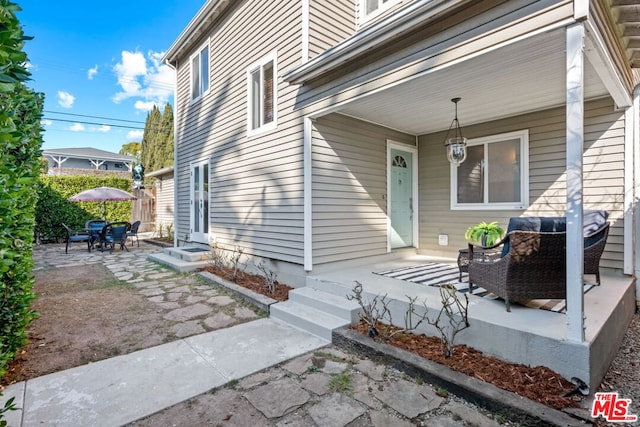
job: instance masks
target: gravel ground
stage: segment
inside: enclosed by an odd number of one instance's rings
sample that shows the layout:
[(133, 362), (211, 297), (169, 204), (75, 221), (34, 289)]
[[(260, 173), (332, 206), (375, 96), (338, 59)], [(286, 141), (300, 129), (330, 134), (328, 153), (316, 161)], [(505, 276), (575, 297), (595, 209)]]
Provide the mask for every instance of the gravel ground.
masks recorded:
[(631, 412), (640, 416), (640, 313), (636, 312), (622, 344), (605, 377), (600, 387), (600, 391), (610, 392), (617, 391), (621, 398), (631, 399)]

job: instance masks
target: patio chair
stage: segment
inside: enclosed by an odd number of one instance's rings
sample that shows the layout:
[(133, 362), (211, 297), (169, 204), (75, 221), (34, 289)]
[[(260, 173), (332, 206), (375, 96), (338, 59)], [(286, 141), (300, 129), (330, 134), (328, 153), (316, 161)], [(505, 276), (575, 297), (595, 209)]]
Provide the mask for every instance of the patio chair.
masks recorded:
[(99, 233), (100, 250), (103, 252), (106, 248), (110, 248), (112, 251), (115, 247), (115, 244), (119, 244), (121, 250), (129, 250), (126, 246), (127, 232), (131, 226), (129, 222), (116, 222), (105, 225)]
[(134, 224), (133, 222), (129, 231), (127, 231), (127, 237), (131, 237), (132, 243), (133, 241), (133, 237), (137, 238), (136, 239), (137, 245), (139, 248), (138, 231), (139, 227), (141, 223), (141, 221), (135, 221)]
[(566, 232), (550, 232), (520, 231), (516, 230), (509, 233), (499, 242), (488, 248), (495, 248), (508, 242), (509, 250), (507, 254), (495, 261), (482, 262), (473, 257), (474, 245), (469, 243), (469, 293), (472, 293), (472, 285), (477, 285), (505, 300), (506, 309), (509, 313), (511, 302), (535, 299), (566, 299)]
[(102, 219), (94, 219), (86, 221), (85, 225), (85, 229), (91, 236), (91, 244), (90, 242), (91, 247), (94, 247), (95, 243), (99, 241), (99, 237), (100, 233), (103, 228), (108, 222)]
[(69, 242), (87, 242), (88, 250), (90, 253), (91, 249), (91, 235), (85, 230), (75, 230), (70, 228), (62, 222), (62, 226), (65, 228), (67, 235), (66, 240), (65, 253), (68, 253)]
[(600, 285), (601, 283), (599, 266), (601, 257), (607, 242), (610, 226), (608, 222), (598, 229), (584, 236), (584, 274), (594, 274), (596, 277), (596, 284)]

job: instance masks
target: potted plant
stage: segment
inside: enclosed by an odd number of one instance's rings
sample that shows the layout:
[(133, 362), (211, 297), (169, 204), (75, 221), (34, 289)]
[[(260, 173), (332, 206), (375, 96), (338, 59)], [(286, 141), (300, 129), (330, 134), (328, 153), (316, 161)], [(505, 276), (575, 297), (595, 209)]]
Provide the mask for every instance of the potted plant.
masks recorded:
[(491, 246), (500, 240), (503, 236), (505, 232), (503, 228), (495, 221), (488, 223), (484, 221), (466, 228), (465, 237), (468, 241), (480, 243), (484, 247)]

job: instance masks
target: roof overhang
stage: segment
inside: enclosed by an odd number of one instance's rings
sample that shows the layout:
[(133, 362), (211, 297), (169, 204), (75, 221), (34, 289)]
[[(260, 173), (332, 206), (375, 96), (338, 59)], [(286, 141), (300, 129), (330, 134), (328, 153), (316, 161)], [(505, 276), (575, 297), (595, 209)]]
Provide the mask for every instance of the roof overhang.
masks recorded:
[(171, 167), (167, 167), (150, 172), (145, 175), (148, 177), (156, 177), (169, 174), (173, 174), (174, 170), (174, 166), (169, 166)]
[(184, 30), (180, 34), (176, 40), (168, 50), (162, 59), (163, 62), (171, 65), (175, 65), (177, 60), (184, 55), (186, 51), (190, 50), (196, 42), (200, 40), (209, 28), (211, 24), (222, 15), (234, 0), (208, 0), (197, 13)]
[[(446, 130), (453, 114), (452, 97), (462, 97), (459, 107), (459, 116), (463, 125), (471, 125), (557, 107), (564, 107), (566, 103), (566, 27), (577, 22), (584, 22), (586, 27), (584, 79), (585, 100), (611, 96), (618, 108), (625, 108), (631, 105), (631, 94), (636, 83), (628, 77), (636, 75), (627, 62), (625, 67), (620, 66), (626, 56), (623, 49), (611, 49), (611, 38), (616, 39), (613, 33), (606, 33), (607, 43), (603, 41), (602, 32), (588, 20), (601, 18), (590, 16), (583, 21), (572, 15), (526, 34), (452, 61), (432, 61), (433, 66), (426, 60), (412, 64), (414, 73), (402, 80), (394, 80), (392, 84), (369, 90), (367, 85), (374, 80), (381, 80), (395, 72), (388, 66), (383, 77), (372, 74), (371, 80), (365, 80), (364, 75), (354, 72), (355, 78), (353, 86), (343, 79), (329, 90), (331, 78), (342, 79), (341, 68), (357, 63), (364, 53), (384, 44), (393, 43), (398, 35), (425, 24), (425, 19), (435, 20), (441, 17), (444, 9), (462, 5), (463, 1), (448, 1), (428, 2), (419, 1), (411, 4), (387, 19), (365, 30), (288, 73), (284, 77), (288, 82), (311, 85), (305, 95), (309, 101), (303, 101), (298, 105), (309, 117), (318, 117), (335, 112), (415, 135)], [(323, 97), (312, 96), (318, 81), (324, 82), (318, 88)], [(619, 72), (622, 67), (626, 74)]]
[(352, 60), (362, 55), (371, 49), (383, 43), (387, 43), (408, 33), (417, 26), (436, 20), (444, 13), (449, 13), (451, 9), (472, 2), (469, 0), (420, 0), (411, 3), (383, 19), (363, 29), (348, 39), (329, 49), (322, 54), (285, 74), (282, 78), (289, 83), (300, 84), (331, 71)]

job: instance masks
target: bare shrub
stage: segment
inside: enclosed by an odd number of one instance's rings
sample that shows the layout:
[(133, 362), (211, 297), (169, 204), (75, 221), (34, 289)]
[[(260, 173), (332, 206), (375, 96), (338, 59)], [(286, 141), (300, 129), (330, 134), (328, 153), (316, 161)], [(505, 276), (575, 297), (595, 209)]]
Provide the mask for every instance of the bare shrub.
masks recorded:
[(270, 293), (275, 293), (275, 288), (277, 276), (276, 272), (268, 268), (263, 259), (257, 264), (255, 265), (257, 269), (261, 274), (264, 280), (265, 286)]
[(427, 319), (428, 323), (433, 326), (439, 331), (445, 357), (451, 357), (454, 349), (454, 341), (457, 334), (470, 326), (468, 319), (468, 305), (469, 303), (467, 294), (462, 294), (464, 298), (464, 302), (461, 301), (460, 294), (454, 285), (444, 285), (440, 287), (440, 292), (442, 307), (438, 315), (435, 319)]
[[(405, 312), (404, 319), (405, 327), (396, 329), (390, 328), (389, 325), (393, 325), (392, 315), (389, 306), (390, 300), (387, 299), (387, 294), (381, 297), (377, 295), (370, 300), (364, 300), (363, 293), (362, 284), (356, 280), (356, 284), (352, 290), (353, 294), (346, 296), (348, 300), (357, 302), (362, 309), (360, 316), (363, 321), (369, 325), (368, 335), (373, 338), (380, 336), (383, 340), (387, 340), (399, 333), (415, 330), (427, 317), (428, 310), (426, 304), (426, 300), (422, 301), (423, 308), (423, 312), (419, 314), (416, 310), (415, 304), (417, 297), (413, 298), (406, 296), (409, 300), (409, 307)], [(414, 324), (414, 316), (418, 317), (418, 321)]]
[(246, 263), (242, 263), (241, 259), (244, 253), (244, 249), (236, 245), (233, 250), (229, 257), (230, 264), (233, 271), (233, 280), (235, 281), (239, 279), (246, 268)]
[(226, 268), (229, 262), (227, 254), (225, 250), (216, 244), (212, 244), (211, 249), (209, 255), (209, 263), (214, 269), (218, 270), (222, 270)]

